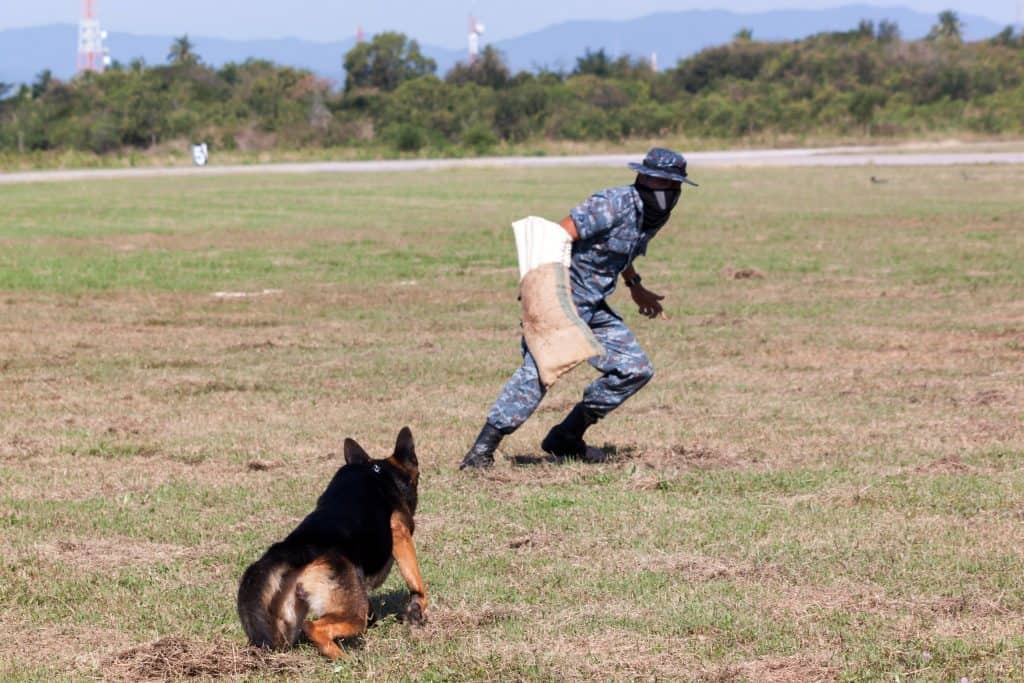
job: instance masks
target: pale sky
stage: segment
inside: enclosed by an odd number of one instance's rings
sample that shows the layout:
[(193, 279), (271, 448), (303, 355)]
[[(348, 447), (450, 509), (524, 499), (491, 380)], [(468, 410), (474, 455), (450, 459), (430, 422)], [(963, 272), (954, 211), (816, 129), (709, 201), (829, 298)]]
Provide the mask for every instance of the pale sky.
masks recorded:
[[(110, 31), (163, 35), (185, 34), (238, 39), (296, 37), (309, 40), (334, 41), (352, 36), (359, 24), (369, 34), (385, 30), (399, 30), (425, 43), (447, 47), (464, 45), (469, 13), (474, 13), (486, 27), (485, 41), (506, 40), (562, 21), (582, 19), (628, 19), (663, 11), (706, 9), (752, 12), (786, 8), (816, 9), (853, 4), (906, 7), (933, 14), (948, 8), (963, 14), (981, 15), (1000, 23), (1016, 23), (1023, 0), (862, 0), (858, 2), (799, 0), (717, 0), (713, 3), (699, 0), (283, 0), (94, 0), (102, 26)], [(55, 23), (75, 23), (80, 13), (81, 0), (0, 0), (0, 30)]]

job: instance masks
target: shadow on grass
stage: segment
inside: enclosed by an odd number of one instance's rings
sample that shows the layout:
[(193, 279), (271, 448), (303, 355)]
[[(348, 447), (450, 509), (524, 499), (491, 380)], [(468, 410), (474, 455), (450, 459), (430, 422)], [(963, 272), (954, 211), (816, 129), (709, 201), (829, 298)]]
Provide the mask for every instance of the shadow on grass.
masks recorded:
[(514, 466), (533, 466), (545, 464), (555, 464), (562, 460), (549, 454), (535, 455), (518, 455), (510, 456), (510, 460)]
[(370, 596), (372, 612), (369, 625), (371, 626), (392, 616), (398, 621), (403, 621), (406, 604), (410, 598), (407, 590), (397, 589)]
[(591, 460), (560, 457), (548, 454), (525, 454), (510, 456), (510, 460), (514, 466), (534, 466), (550, 464), (572, 463), (576, 462), (593, 465), (620, 462), (632, 459), (638, 456), (637, 448), (633, 446), (621, 446), (605, 443), (598, 449), (603, 452), (603, 458)]

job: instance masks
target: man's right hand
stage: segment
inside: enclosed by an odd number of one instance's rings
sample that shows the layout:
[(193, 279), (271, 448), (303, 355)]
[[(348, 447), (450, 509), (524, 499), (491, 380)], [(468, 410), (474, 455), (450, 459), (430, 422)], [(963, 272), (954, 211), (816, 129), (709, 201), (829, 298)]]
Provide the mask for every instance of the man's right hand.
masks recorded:
[(661, 317), (663, 319), (667, 319), (660, 301), (665, 297), (648, 290), (638, 283), (629, 289), (632, 299), (637, 305), (641, 314), (649, 318)]

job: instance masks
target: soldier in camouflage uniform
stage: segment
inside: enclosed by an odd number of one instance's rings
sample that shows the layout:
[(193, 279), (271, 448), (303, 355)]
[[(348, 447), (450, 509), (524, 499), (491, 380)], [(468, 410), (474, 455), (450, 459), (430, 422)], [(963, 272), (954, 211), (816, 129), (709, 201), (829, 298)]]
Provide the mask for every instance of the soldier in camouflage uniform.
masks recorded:
[[(582, 320), (587, 323), (607, 352), (589, 363), (603, 374), (585, 389), (581, 403), (577, 404), (563, 422), (552, 428), (540, 445), (545, 452), (560, 457), (599, 462), (605, 455), (583, 442), (584, 431), (646, 385), (653, 375), (653, 366), (629, 328), (605, 301), (614, 290), (620, 273), (641, 314), (651, 318), (664, 317), (660, 295), (644, 288), (632, 264), (635, 258), (646, 253), (648, 244), (666, 222), (680, 195), (682, 183), (697, 185), (687, 178), (685, 158), (681, 154), (661, 148), (651, 149), (641, 164), (629, 164), (638, 174), (634, 183), (596, 193), (569, 213), (560, 223), (573, 240), (570, 276), (573, 299)], [(535, 411), (545, 393), (535, 362), (523, 341), (523, 365), (512, 375), (488, 414), (485, 425), (462, 462), (460, 469), (491, 467), (495, 450), (502, 438), (516, 430)]]

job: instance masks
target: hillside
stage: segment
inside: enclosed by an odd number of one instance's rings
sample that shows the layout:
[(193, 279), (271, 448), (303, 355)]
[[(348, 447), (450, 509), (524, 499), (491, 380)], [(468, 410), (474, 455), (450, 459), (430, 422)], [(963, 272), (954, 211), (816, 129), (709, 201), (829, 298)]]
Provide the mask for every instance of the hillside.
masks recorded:
[[(726, 43), (741, 29), (751, 29), (756, 39), (772, 41), (800, 39), (819, 32), (851, 30), (861, 20), (897, 22), (904, 39), (913, 40), (923, 37), (935, 22), (934, 15), (897, 7), (887, 9), (859, 4), (820, 10), (782, 10), (748, 14), (700, 10), (656, 14), (628, 21), (572, 21), (514, 38), (494, 43), (512, 70), (572, 70), (576, 57), (588, 50), (603, 49), (613, 56), (626, 54), (647, 57), (656, 52), (661, 68), (670, 67), (705, 48)], [(237, 41), (199, 35), (189, 35), (203, 61), (215, 67), (253, 57), (308, 70), (336, 83), (343, 82), (342, 57), (355, 43), (353, 36), (326, 43), (293, 39)], [(43, 69), (50, 69), (57, 78), (66, 79), (74, 74), (77, 27), (72, 23), (0, 32), (0, 82), (16, 83), (31, 82)], [(111, 30), (107, 43), (114, 58), (126, 64), (139, 57), (150, 65), (164, 64), (174, 36), (145, 36)], [(962, 14), (965, 40), (974, 41), (993, 36), (1003, 27), (983, 17)], [(422, 45), (424, 54), (436, 60), (441, 76), (464, 57), (465, 48)]]

